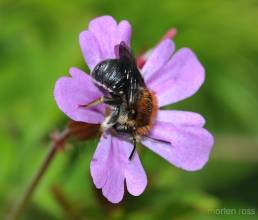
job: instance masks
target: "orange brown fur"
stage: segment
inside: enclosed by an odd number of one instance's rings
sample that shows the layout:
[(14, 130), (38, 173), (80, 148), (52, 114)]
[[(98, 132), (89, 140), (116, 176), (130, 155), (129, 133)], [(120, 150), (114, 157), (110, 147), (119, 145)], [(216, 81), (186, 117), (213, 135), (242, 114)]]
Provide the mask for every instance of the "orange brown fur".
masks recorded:
[(154, 122), (156, 117), (158, 108), (157, 105), (157, 100), (156, 96), (154, 92), (150, 91), (146, 88), (144, 88), (141, 93), (136, 109), (137, 113), (136, 114), (136, 132), (135, 130), (136, 135), (138, 135), (143, 136), (147, 134), (153, 125)]

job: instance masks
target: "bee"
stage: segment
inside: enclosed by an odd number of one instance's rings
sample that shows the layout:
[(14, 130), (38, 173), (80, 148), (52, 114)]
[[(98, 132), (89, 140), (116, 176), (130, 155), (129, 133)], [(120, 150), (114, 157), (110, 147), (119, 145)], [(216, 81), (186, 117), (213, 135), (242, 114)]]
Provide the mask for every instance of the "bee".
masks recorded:
[(129, 157), (130, 161), (132, 158), (136, 148), (136, 143), (139, 138), (146, 135), (153, 125), (157, 112), (157, 100), (154, 92), (148, 89), (140, 72), (137, 66), (134, 58), (130, 50), (123, 41), (120, 44), (116, 46), (116, 51), (118, 52), (119, 58), (115, 59), (108, 59), (97, 64), (91, 73), (91, 77), (97, 85), (104, 89), (105, 95), (96, 100), (93, 101), (83, 106), (88, 108), (96, 105), (100, 103), (104, 103), (110, 106), (111, 111), (104, 121), (101, 126), (103, 130), (112, 129), (119, 134), (129, 135), (133, 142), (133, 149)]

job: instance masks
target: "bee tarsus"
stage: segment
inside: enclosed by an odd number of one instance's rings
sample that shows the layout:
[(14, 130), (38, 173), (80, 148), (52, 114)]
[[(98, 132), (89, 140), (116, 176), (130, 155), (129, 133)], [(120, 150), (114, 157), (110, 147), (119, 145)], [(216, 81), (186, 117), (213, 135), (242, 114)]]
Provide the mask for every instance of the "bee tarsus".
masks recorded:
[(130, 154), (129, 159), (131, 161), (134, 155), (136, 148), (136, 140), (134, 136), (133, 137), (133, 149)]

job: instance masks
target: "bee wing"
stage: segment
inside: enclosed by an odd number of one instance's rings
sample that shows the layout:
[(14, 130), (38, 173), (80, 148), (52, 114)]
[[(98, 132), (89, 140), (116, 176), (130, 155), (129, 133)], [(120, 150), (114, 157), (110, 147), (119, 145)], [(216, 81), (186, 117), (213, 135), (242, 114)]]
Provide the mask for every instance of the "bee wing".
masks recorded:
[(137, 95), (140, 87), (145, 87), (145, 84), (140, 72), (139, 71), (136, 64), (135, 60), (130, 50), (124, 42), (119, 43), (119, 59), (121, 63), (121, 67), (123, 71), (126, 76), (126, 80), (127, 86), (125, 90), (125, 93), (129, 109), (132, 110), (133, 106), (135, 106), (138, 97)]

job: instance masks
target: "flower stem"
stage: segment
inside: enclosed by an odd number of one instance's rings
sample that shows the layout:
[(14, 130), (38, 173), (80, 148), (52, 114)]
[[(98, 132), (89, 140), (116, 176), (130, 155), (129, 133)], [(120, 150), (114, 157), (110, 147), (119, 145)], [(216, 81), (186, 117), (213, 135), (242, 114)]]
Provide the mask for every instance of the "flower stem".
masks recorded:
[(22, 214), (22, 213), (28, 204), (36, 188), (42, 179), (42, 178), (46, 172), (54, 158), (58, 149), (60, 149), (65, 143), (69, 137), (70, 135), (70, 129), (66, 128), (59, 134), (54, 136), (49, 150), (40, 167), (33, 178), (32, 179), (30, 183), (20, 198), (11, 211), (9, 216), (5, 219), (8, 220), (16, 220), (20, 218)]

